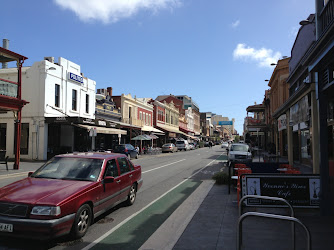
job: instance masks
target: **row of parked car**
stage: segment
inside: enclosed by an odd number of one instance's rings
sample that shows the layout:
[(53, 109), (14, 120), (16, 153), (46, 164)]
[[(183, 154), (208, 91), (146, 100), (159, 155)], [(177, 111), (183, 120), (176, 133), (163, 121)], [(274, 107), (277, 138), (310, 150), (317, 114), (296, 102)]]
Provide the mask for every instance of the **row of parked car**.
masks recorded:
[(167, 143), (162, 146), (162, 152), (169, 152), (173, 153), (175, 152), (184, 150), (185, 151), (189, 150), (193, 150), (199, 147), (198, 146), (196, 143), (189, 142), (186, 140), (177, 140), (175, 144), (173, 143)]

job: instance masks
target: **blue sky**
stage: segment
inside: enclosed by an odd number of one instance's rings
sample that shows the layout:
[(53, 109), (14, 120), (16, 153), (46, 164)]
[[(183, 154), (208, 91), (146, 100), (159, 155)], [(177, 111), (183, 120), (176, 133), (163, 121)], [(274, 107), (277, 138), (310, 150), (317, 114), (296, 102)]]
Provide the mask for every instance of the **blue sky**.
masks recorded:
[(292, 46), (299, 28), (299, 21), (307, 18), (309, 14), (314, 13), (315, 2), (311, 0), (252, 0), (231, 1), (219, 0), (55, 0), (50, 1), (40, 0), (11, 0), (1, 2), (2, 10), (0, 17), (0, 39), (9, 39), (9, 49), (30, 58), (23, 65), (29, 66), (47, 56), (63, 57), (80, 65), (85, 76), (97, 82), (97, 88), (113, 87), (113, 95), (132, 93), (131, 96), (156, 98), (159, 94), (189, 95), (198, 103), (201, 112), (212, 112), (236, 120), (235, 127), (241, 134), (247, 106), (262, 102), (265, 90), (269, 88), (264, 80), (270, 78), (274, 68), (270, 64), (285, 56), (290, 56)]

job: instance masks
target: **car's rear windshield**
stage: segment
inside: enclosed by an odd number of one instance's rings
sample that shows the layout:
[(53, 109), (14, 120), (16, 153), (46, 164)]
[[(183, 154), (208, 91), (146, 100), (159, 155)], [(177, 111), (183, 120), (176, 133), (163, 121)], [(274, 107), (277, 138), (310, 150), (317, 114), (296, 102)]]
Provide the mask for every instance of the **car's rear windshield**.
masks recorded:
[(232, 145), (232, 151), (242, 151), (247, 152), (248, 150), (248, 145)]
[(186, 142), (182, 141), (176, 141), (176, 144), (184, 144)]
[(40, 178), (58, 179), (69, 180), (94, 181), (96, 181), (101, 171), (102, 166), (103, 162), (103, 159), (78, 158), (59, 157), (55, 157), (50, 160), (39, 169), (31, 175), (31, 177)]

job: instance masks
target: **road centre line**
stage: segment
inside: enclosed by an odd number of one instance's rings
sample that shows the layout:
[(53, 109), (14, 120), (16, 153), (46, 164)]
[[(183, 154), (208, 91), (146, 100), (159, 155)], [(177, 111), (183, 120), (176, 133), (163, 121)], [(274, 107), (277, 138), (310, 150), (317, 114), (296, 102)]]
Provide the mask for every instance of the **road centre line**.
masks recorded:
[(163, 168), (167, 166), (181, 162), (187, 159), (183, 159), (172, 163), (170, 163), (166, 165), (159, 167), (149, 170), (142, 172), (142, 174), (147, 173), (151, 171), (157, 170), (158, 169)]
[[(172, 191), (187, 181), (195, 175), (200, 172), (207, 167), (212, 163), (217, 160), (216, 159), (214, 160), (213, 160), (204, 167), (199, 170), (181, 182), (163, 194), (151, 202), (140, 210), (135, 213), (117, 225), (113, 228), (97, 239), (82, 249), (83, 250), (88, 250), (95, 246), (97, 244), (126, 223), (139, 214), (153, 204)], [(216, 158), (218, 159), (219, 157)]]

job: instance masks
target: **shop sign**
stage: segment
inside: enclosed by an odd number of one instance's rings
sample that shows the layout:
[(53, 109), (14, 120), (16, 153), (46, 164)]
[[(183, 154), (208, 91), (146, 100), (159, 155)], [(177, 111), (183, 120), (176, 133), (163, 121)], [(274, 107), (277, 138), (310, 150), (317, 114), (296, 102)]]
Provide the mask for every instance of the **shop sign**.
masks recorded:
[(68, 74), (68, 79), (74, 81), (78, 83), (81, 83), (82, 85), (83, 81), (83, 77), (70, 72)]
[[(279, 197), (285, 199), (294, 207), (314, 208), (319, 207), (320, 201), (319, 195), (320, 193), (320, 175), (288, 175), (284, 174), (280, 175), (250, 174), (242, 178), (242, 195), (257, 195), (275, 197)], [(275, 201), (252, 198), (246, 201), (246, 206), (258, 206), (281, 207), (285, 205), (276, 203)]]
[(46, 117), (45, 119), (45, 123), (51, 124), (51, 123), (68, 124), (75, 122), (77, 122), (77, 118), (75, 117)]
[(286, 115), (287, 114), (285, 114), (281, 115), (278, 119), (278, 131), (282, 131), (282, 130), (286, 129), (287, 122)]
[(98, 120), (98, 125), (106, 127), (107, 126), (107, 122), (102, 120)]
[(95, 125), (96, 124), (94, 119), (87, 118), (83, 118), (82, 121), (83, 124), (91, 124)]
[(169, 137), (174, 138), (176, 137), (176, 133), (172, 132), (169, 132)]

